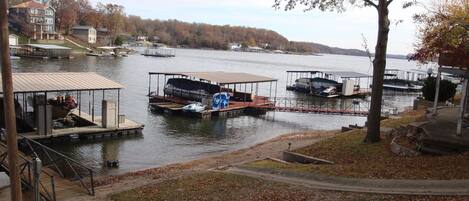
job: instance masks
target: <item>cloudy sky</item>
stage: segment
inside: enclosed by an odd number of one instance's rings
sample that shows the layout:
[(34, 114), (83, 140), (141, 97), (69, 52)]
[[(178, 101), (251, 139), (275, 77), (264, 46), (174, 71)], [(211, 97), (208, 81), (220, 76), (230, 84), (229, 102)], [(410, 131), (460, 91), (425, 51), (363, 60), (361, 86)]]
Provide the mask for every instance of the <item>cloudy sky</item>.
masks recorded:
[[(94, 4), (98, 2), (119, 4), (124, 6), (127, 14), (137, 15), (144, 18), (161, 19), (175, 19), (188, 22), (200, 22), (221, 25), (227, 24), (271, 29), (285, 36), (290, 40), (315, 42), (337, 47), (363, 49), (363, 35), (367, 40), (372, 52), (375, 44), (377, 31), (377, 12), (372, 8), (350, 8), (344, 13), (314, 11), (304, 12), (300, 9), (292, 11), (275, 10), (272, 6), (274, 0), (141, 0), (137, 1), (125, 0), (90, 0)], [(390, 18), (392, 22), (403, 20), (403, 22), (398, 24), (392, 23), (391, 28), (389, 46), (389, 53), (396, 54), (406, 54), (412, 51), (416, 36), (415, 26), (411, 18), (414, 13), (421, 12), (421, 8), (417, 7), (402, 9), (402, 3), (408, 0), (395, 0), (390, 8)], [(422, 0), (428, 2), (431, 0)]]

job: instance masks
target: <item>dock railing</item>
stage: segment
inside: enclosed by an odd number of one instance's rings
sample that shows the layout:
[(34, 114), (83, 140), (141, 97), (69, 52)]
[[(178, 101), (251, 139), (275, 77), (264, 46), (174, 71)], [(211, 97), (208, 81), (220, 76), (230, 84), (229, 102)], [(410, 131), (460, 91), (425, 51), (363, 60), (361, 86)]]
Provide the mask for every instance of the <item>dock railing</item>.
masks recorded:
[[(18, 158), (19, 159), (20, 179), (21, 177), (22, 186), (30, 192), (32, 193), (34, 186), (34, 178), (33, 173), (34, 175), (33, 163), (32, 158), (24, 156), (23, 154), (20, 154)], [(42, 169), (39, 175), (40, 179), (39, 184), (39, 192), (41, 200), (50, 201), (56, 201), (55, 180), (54, 176), (50, 174)], [(4, 143), (0, 142), (0, 167), (9, 175), (9, 167), (7, 157), (8, 159), (8, 151), (7, 147)]]
[(18, 135), (20, 142), (21, 147), (23, 152), (26, 152), (26, 154), (31, 154), (35, 157), (41, 159), (44, 168), (49, 168), (57, 173), (61, 177), (73, 181), (78, 181), (78, 185), (86, 190), (89, 195), (95, 195), (94, 182), (94, 173), (93, 169), (71, 158), (48, 147), (36, 141), (22, 135)]
[(277, 97), (277, 98), (271, 100), (275, 105), (272, 109), (277, 110), (275, 111), (290, 112), (317, 113), (331, 114), (352, 115), (356, 115), (363, 116), (368, 114), (369, 107), (366, 101), (355, 99), (332, 101), (326, 99), (321, 101), (316, 99), (306, 98)]

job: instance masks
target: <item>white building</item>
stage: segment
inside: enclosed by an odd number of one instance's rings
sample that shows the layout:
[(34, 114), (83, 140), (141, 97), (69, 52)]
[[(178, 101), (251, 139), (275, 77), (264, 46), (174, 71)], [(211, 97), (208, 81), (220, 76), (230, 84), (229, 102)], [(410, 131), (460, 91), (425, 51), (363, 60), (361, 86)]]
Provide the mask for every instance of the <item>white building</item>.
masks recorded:
[(97, 41), (97, 33), (96, 29), (90, 26), (76, 26), (72, 28), (72, 35), (75, 37), (80, 39), (81, 40), (90, 44), (95, 44)]
[(18, 42), (19, 40), (19, 36), (18, 36), (14, 34), (10, 34), (9, 37), (9, 45), (12, 46), (16, 46), (20, 43)]

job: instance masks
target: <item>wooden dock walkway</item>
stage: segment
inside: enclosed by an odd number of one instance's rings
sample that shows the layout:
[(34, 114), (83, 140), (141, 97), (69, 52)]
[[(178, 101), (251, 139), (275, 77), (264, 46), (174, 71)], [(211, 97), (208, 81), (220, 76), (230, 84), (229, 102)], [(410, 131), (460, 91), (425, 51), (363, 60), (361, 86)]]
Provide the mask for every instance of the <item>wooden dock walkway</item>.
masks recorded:
[(129, 119), (125, 119), (124, 122), (119, 123), (119, 127), (111, 128), (103, 128), (101, 125), (101, 116), (95, 116), (93, 122), (93, 117), (87, 113), (75, 111), (71, 114), (96, 125), (81, 127), (76, 127), (60, 129), (53, 129), (51, 134), (45, 135), (39, 135), (35, 132), (25, 133), (21, 133), (25, 136), (33, 140), (46, 140), (52, 138), (58, 138), (67, 137), (73, 135), (77, 135), (81, 138), (87, 139), (100, 138), (104, 136), (111, 135), (136, 135), (141, 134), (144, 127), (144, 125), (135, 122)]

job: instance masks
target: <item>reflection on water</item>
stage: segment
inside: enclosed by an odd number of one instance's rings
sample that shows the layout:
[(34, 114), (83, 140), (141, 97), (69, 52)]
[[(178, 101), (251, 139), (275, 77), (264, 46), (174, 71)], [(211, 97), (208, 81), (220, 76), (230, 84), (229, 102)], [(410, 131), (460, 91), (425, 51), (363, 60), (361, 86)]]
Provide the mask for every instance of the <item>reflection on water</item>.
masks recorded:
[[(351, 104), (352, 98), (344, 101), (314, 98), (285, 90), (286, 82), (286, 70), (311, 70), (313, 66), (321, 70), (349, 70), (370, 74), (370, 64), (368, 58), (336, 55), (312, 56), (286, 55), (216, 51), (194, 50), (179, 50), (176, 58), (158, 58), (135, 55), (125, 58), (112, 58), (80, 57), (70, 60), (41, 60), (21, 59), (13, 63), (15, 72), (95, 72), (127, 86), (121, 93), (121, 110), (128, 118), (146, 125), (142, 137), (111, 139), (104, 139), (100, 141), (83, 141), (71, 143), (53, 144), (53, 148), (62, 152), (95, 168), (104, 174), (114, 174), (200, 158), (208, 154), (234, 150), (247, 147), (286, 133), (309, 130), (339, 129), (342, 125), (355, 124), (363, 125), (366, 118), (360, 117), (321, 115), (289, 113), (269, 113), (264, 116), (241, 116), (236, 118), (203, 120), (164, 115), (151, 112), (148, 107), (147, 92), (147, 79), (149, 71), (221, 71), (244, 72), (279, 78), (278, 97), (300, 97), (312, 100), (319, 105), (330, 104), (340, 108)], [(414, 96), (403, 96), (391, 94), (384, 96), (390, 105), (409, 106), (412, 102)], [(416, 64), (401, 60), (390, 59), (387, 64), (394, 68), (410, 69), (415, 68)], [(103, 163), (108, 160), (119, 160), (121, 166), (117, 169), (108, 169), (103, 167)], [(268, 86), (261, 86), (260, 90), (268, 91)]]

